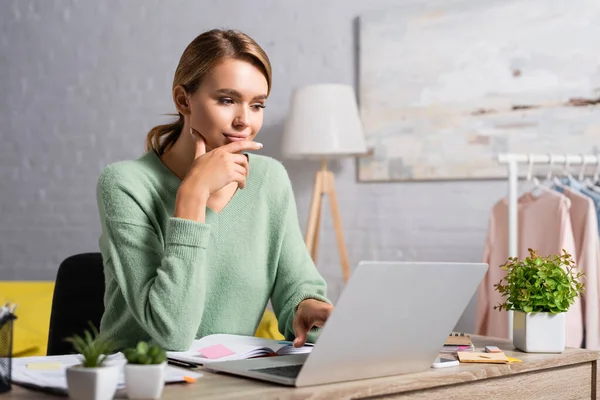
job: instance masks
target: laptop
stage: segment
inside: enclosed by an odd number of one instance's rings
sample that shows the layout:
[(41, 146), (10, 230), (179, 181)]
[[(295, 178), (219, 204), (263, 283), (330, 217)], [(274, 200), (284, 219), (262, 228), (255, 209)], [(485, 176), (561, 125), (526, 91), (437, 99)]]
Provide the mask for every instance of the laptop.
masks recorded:
[(488, 268), (486, 263), (406, 262), (384, 262), (362, 261), (352, 274), (310, 354), (271, 357), (242, 360), (214, 362), (203, 366), (208, 370), (291, 386), (300, 387), (426, 371), (430, 368), (478, 287)]

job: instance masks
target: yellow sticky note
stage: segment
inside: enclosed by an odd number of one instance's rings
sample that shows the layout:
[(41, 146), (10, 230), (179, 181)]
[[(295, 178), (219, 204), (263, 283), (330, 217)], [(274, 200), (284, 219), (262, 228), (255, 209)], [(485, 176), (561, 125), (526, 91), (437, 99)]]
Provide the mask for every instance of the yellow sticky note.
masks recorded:
[(507, 356), (507, 358), (509, 361), (509, 363), (518, 362), (522, 362), (522, 360), (516, 358), (510, 357)]
[(27, 366), (28, 369), (37, 370), (55, 370), (63, 368), (61, 363), (53, 362), (39, 362), (37, 363), (28, 363)]

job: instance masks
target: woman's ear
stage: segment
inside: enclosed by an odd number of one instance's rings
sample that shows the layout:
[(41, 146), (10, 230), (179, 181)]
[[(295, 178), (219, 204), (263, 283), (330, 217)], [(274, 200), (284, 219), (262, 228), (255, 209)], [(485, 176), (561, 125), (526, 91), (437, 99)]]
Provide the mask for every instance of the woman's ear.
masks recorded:
[(191, 111), (190, 110), (189, 97), (186, 91), (181, 85), (177, 85), (173, 90), (173, 99), (178, 112), (183, 115), (189, 115)]

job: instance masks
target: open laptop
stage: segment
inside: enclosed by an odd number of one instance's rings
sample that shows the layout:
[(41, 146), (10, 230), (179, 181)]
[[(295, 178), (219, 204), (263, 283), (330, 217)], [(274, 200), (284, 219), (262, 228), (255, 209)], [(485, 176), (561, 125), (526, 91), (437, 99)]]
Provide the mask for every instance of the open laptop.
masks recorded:
[(215, 362), (205, 365), (205, 369), (298, 387), (426, 371), (431, 367), (443, 345), (471, 299), (488, 268), (484, 263), (404, 262), (371, 262), (363, 261), (352, 274), (310, 354), (271, 357), (243, 360)]

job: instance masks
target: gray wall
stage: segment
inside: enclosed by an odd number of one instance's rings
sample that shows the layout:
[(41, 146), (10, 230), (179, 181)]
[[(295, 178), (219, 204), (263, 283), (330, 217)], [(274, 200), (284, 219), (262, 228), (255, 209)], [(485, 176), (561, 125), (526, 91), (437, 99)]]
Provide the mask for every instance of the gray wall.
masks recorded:
[[(173, 73), (183, 49), (199, 32), (215, 27), (235, 28), (249, 33), (266, 49), (274, 67), (274, 87), (267, 107), (265, 125), (258, 138), (265, 144), (264, 153), (280, 159), (280, 137), (291, 89), (297, 85), (320, 82), (357, 83), (357, 16), (363, 12), (402, 4), (392, 0), (266, 1), (107, 1), (103, 2), (14, 0), (1, 2), (0, 24), (0, 280), (53, 280), (60, 261), (72, 253), (96, 251), (99, 232), (95, 194), (96, 177), (103, 166), (110, 162), (138, 157), (142, 153), (145, 135), (152, 126), (165, 120), (160, 114), (174, 112), (170, 91)], [(507, 186), (502, 182), (434, 182), (358, 184), (353, 159), (333, 164), (351, 265), (361, 260), (401, 260), (481, 261), (488, 213)], [(322, 227), (318, 267), (329, 282), (331, 298), (336, 299), (343, 283), (331, 221), (327, 214)], [(309, 162), (283, 160), (288, 168), (296, 191), (300, 222), (305, 228), (313, 176), (319, 165)], [(472, 304), (459, 323), (459, 329), (472, 329)]]

